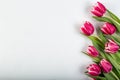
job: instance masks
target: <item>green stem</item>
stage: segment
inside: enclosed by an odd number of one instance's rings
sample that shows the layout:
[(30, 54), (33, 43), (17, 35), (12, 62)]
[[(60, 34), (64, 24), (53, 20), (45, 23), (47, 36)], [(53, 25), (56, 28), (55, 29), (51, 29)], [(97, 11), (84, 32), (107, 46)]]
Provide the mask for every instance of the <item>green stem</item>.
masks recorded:
[(117, 79), (115, 80), (119, 80), (119, 79), (113, 71), (111, 71), (111, 74)]

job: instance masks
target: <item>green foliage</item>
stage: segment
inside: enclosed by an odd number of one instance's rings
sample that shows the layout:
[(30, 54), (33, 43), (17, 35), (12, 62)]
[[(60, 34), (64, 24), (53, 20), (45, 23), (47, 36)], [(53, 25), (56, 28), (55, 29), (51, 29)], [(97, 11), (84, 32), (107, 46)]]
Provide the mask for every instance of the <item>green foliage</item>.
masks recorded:
[(120, 19), (114, 14), (109, 10), (107, 10), (108, 13), (111, 18), (120, 23)]
[(92, 76), (88, 74), (85, 74), (92, 78), (94, 78), (98, 80), (109, 80), (105, 77), (99, 76)]

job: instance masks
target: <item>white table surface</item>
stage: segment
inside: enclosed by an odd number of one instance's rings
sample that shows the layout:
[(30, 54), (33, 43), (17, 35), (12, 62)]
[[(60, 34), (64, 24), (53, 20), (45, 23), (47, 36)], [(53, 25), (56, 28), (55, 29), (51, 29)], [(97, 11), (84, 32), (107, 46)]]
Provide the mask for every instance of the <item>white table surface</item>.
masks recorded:
[[(0, 0), (0, 80), (6, 79), (11, 80), (16, 79), (14, 80), (20, 79), (24, 80), (27, 79), (50, 80), (48, 79), (63, 80), (69, 79), (72, 80), (89, 80), (85, 74), (84, 76), (85, 67), (90, 63), (92, 63), (90, 58), (80, 52), (85, 49), (90, 43), (90, 41), (79, 33), (79, 28), (82, 24), (83, 22), (87, 20), (95, 23), (94, 25), (96, 25), (95, 20), (91, 19), (91, 15), (89, 11), (94, 3), (96, 3), (97, 0)], [(111, 10), (120, 17), (120, 0), (98, 0), (99, 1), (103, 3)]]

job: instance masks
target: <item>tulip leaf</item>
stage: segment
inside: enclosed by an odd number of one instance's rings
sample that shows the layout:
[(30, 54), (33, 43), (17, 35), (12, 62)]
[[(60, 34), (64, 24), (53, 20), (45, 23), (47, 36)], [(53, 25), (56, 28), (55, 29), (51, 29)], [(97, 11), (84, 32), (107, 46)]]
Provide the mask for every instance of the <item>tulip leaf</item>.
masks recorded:
[(93, 43), (97, 44), (102, 48), (104, 48), (104, 43), (100, 40), (102, 39), (97, 38), (99, 37), (93, 36), (89, 36), (89, 38)]
[(92, 76), (88, 74), (85, 74), (92, 78), (94, 78), (98, 80), (107, 80), (106, 77), (96, 76)]
[(120, 41), (118, 40), (119, 39), (113, 36), (110, 37), (116, 42), (116, 43), (120, 45)]
[(98, 77), (92, 77), (95, 78), (98, 80), (108, 80), (104, 77), (96, 76)]
[(114, 54), (110, 54), (116, 62), (116, 63), (120, 64), (120, 56), (118, 55), (119, 53), (118, 52)]
[(119, 74), (115, 67), (113, 65), (112, 71), (120, 78)]
[(119, 33), (120, 31), (120, 23), (119, 23), (116, 21), (112, 19), (112, 22), (116, 27), (118, 31)]
[(89, 36), (88, 38), (91, 40), (94, 46), (99, 52), (102, 57), (105, 58), (105, 56), (103, 52), (104, 50), (104, 43), (98, 38), (94, 36)]
[(116, 43), (120, 45), (120, 36), (116, 35), (118, 34), (113, 34), (115, 35), (110, 36)]
[(119, 77), (112, 71), (109, 73), (117, 79), (115, 80), (119, 80)]
[(120, 76), (120, 70), (119, 72), (120, 68), (120, 65), (116, 63), (116, 62), (110, 55), (106, 54), (105, 54), (108, 59), (114, 67)]
[(104, 75), (107, 79), (108, 80), (116, 80), (116, 78), (110, 73), (103, 73)]
[(112, 23), (111, 19), (106, 17), (101, 17), (93, 16), (93, 18), (99, 21), (103, 22), (107, 22)]
[(98, 37), (103, 41), (101, 42), (106, 43), (107, 41), (106, 37), (107, 38), (101, 31), (100, 28), (96, 31), (98, 31)]
[(120, 23), (120, 19), (113, 13), (111, 11), (107, 10), (107, 11), (111, 18), (115, 20)]

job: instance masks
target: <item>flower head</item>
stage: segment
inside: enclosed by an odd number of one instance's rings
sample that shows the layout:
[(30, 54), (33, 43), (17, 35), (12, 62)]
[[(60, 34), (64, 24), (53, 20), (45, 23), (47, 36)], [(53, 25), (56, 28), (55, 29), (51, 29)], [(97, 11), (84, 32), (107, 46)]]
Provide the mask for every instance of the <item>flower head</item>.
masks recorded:
[(82, 32), (83, 33), (88, 36), (91, 36), (89, 35), (93, 34), (94, 30), (94, 28), (92, 24), (90, 22), (86, 21), (82, 27), (80, 28)]
[(116, 31), (116, 27), (112, 24), (107, 22), (102, 26), (101, 30), (104, 34), (109, 35), (111, 35), (115, 33)]
[(105, 46), (105, 52), (110, 53), (116, 53), (119, 49), (119, 45), (112, 40), (108, 40), (110, 41), (106, 43)]
[(93, 76), (99, 76), (97, 75), (101, 74), (101, 70), (99, 66), (100, 65), (95, 64), (91, 64), (87, 67), (88, 73), (89, 74)]
[(89, 46), (87, 50), (87, 54), (88, 54), (93, 57), (97, 57), (99, 54), (99, 53), (95, 47), (93, 46)]
[(106, 11), (106, 8), (105, 7), (102, 3), (98, 2), (97, 1), (97, 5), (94, 6), (91, 12), (93, 13), (91, 14), (95, 14), (94, 15), (99, 17), (103, 16)]
[(109, 73), (112, 69), (112, 66), (110, 62), (105, 59), (103, 59), (100, 61), (100, 65), (102, 69), (105, 73)]

